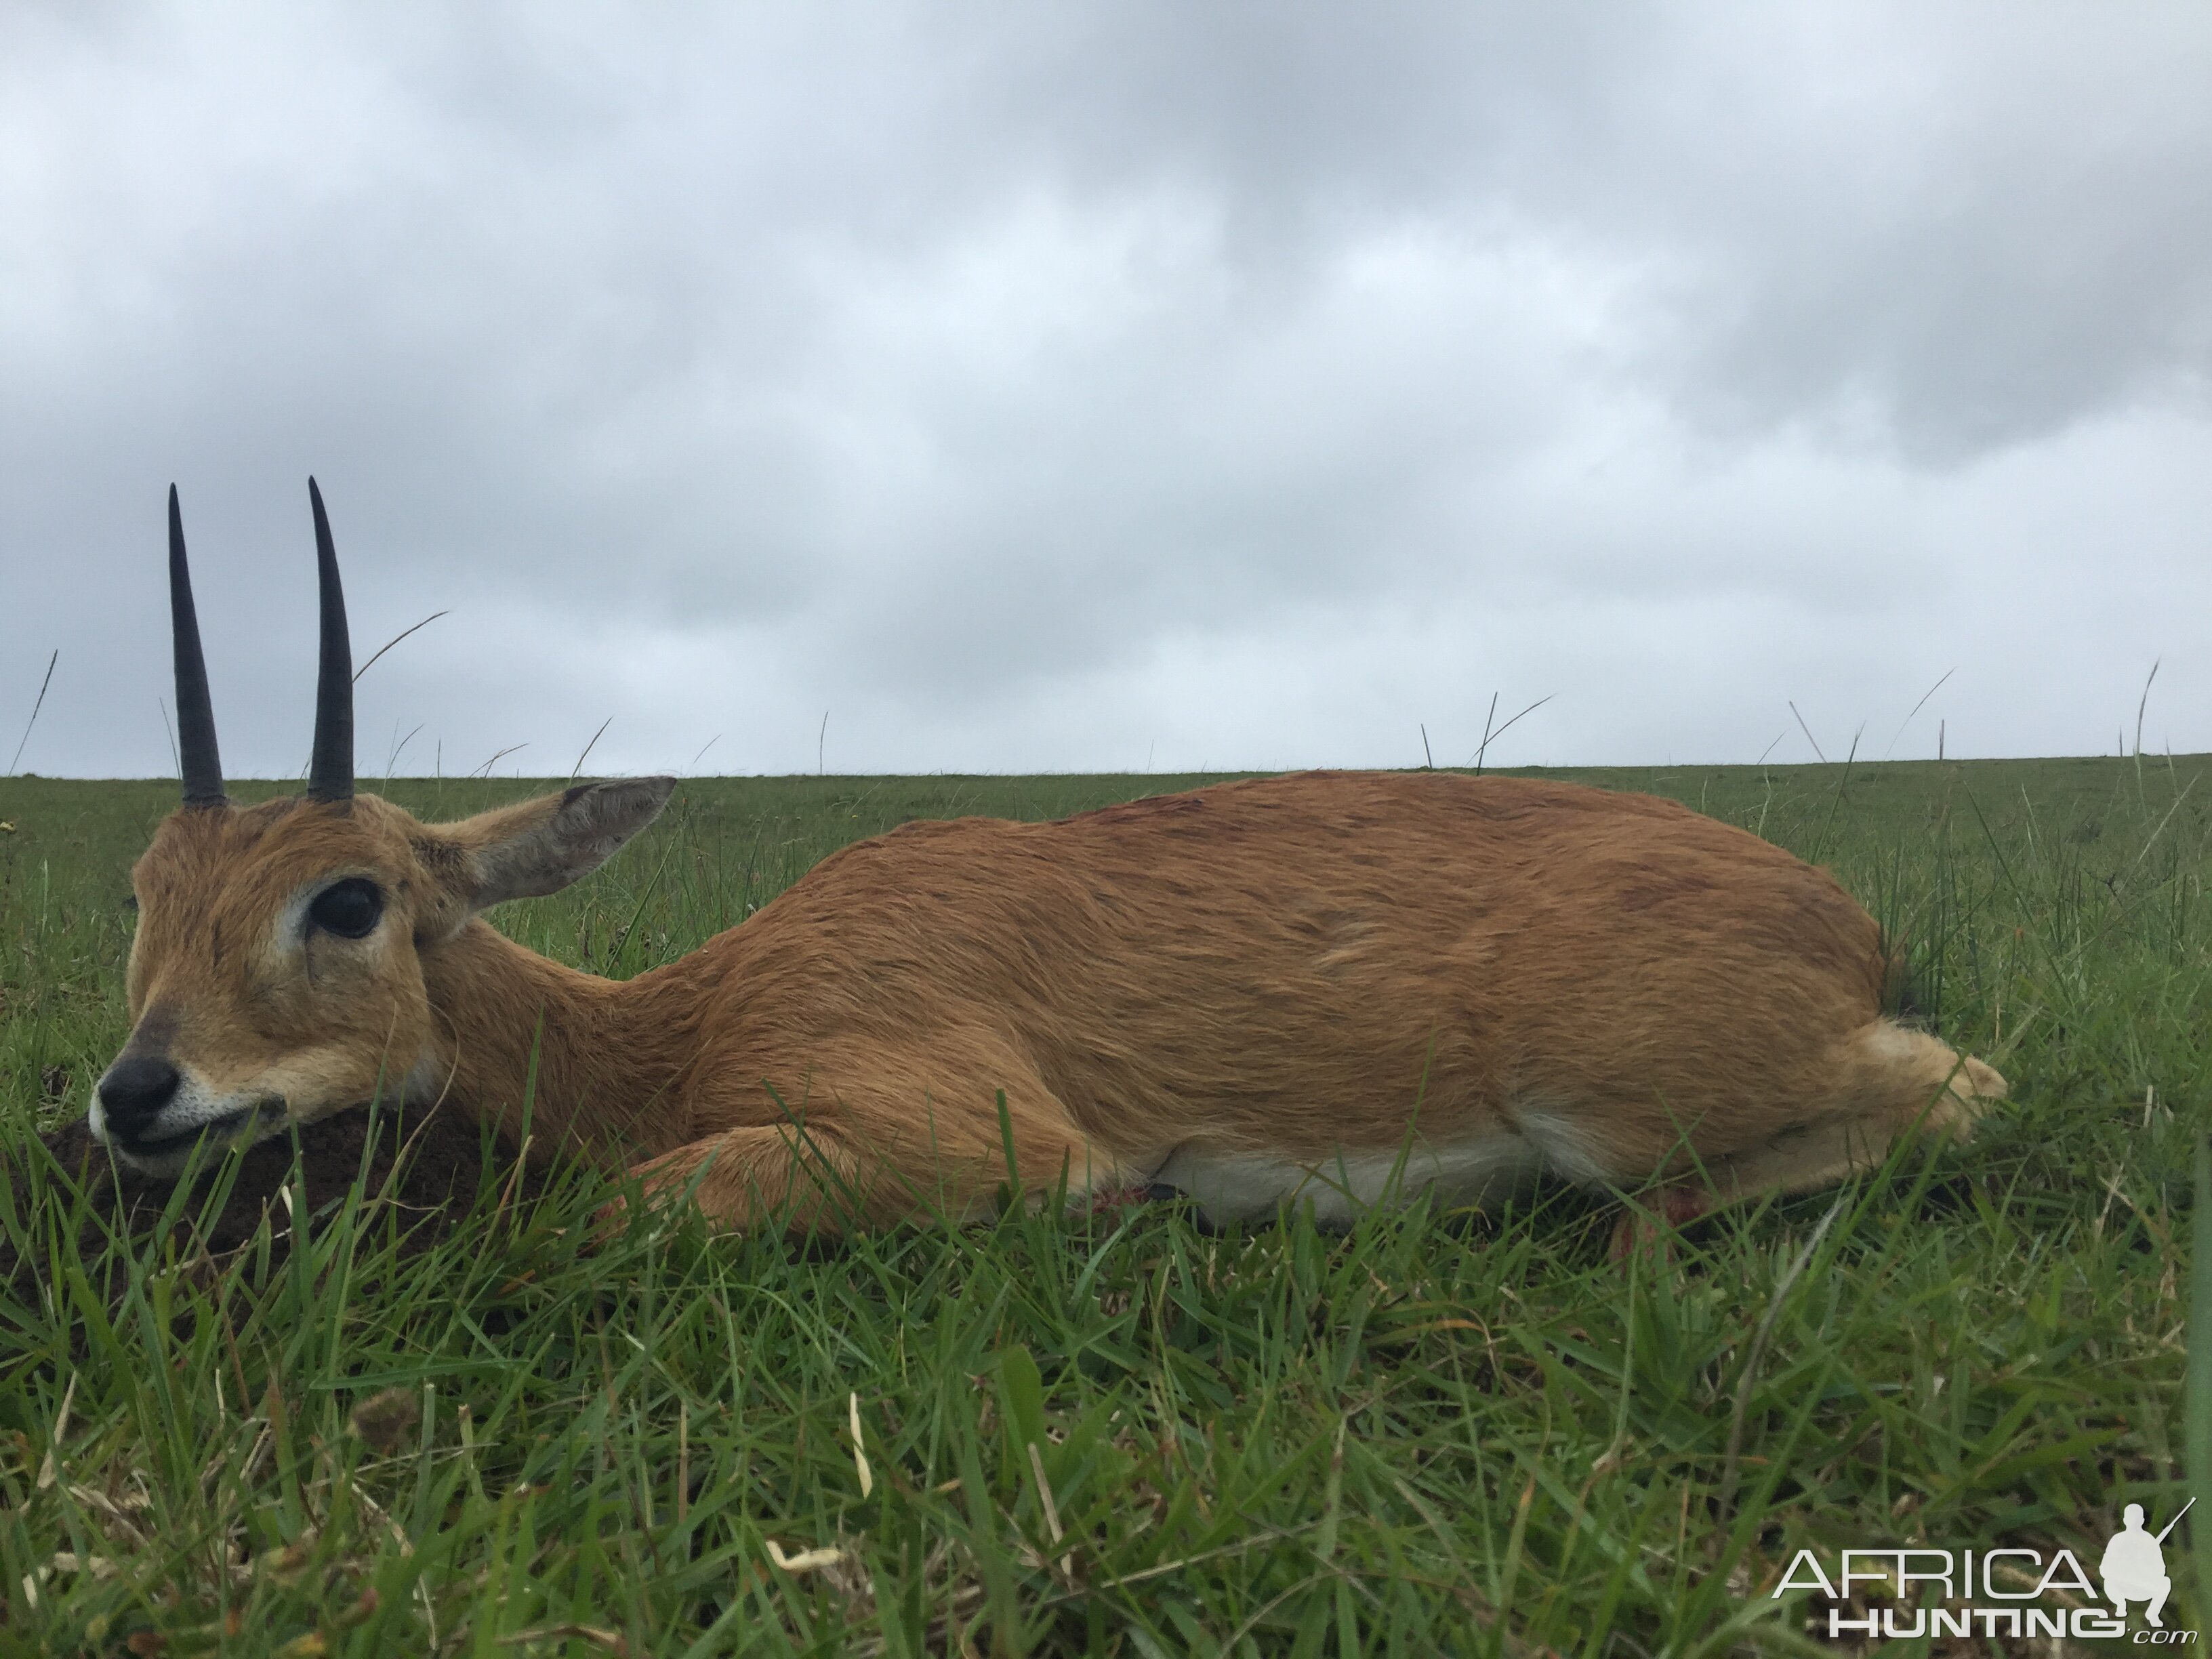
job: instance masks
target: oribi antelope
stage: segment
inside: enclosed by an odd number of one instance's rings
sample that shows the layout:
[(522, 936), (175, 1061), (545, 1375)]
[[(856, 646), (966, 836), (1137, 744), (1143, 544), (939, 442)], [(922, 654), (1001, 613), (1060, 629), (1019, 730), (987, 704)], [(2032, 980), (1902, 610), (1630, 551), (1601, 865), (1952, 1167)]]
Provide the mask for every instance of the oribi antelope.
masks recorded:
[(322, 595), (319, 688), (306, 796), (241, 808), (226, 799), (174, 489), (169, 553), (183, 799), (132, 872), (139, 912), (128, 978), (131, 1035), (98, 1086), (92, 1132), (133, 1166), (172, 1174), (198, 1142), (249, 1141), (392, 1093), (449, 1103), (519, 1133), (527, 1101), (532, 1144), (636, 1169), (652, 1194), (689, 1193), (717, 1224), (820, 1226), (975, 1212), (1010, 1179), (1028, 1194), (1176, 1187), (1221, 1221), (1310, 1200), (1322, 1220), (1431, 1188), (1444, 1204), (1481, 1203), (1547, 1174), (1589, 1187), (1634, 1188), (1657, 1176), (1671, 1214), (1693, 1214), (1707, 1200), (1820, 1184), (1875, 1160), (1916, 1121), (1960, 1134), (2005, 1083), (1991, 1068), (1881, 1014), (1888, 959), (1875, 924), (1832, 878), (1749, 834), (1662, 799), (1516, 778), (1321, 773), (1230, 783), (1034, 823), (976, 819), (911, 823), (833, 854), (757, 915), (673, 963), (619, 983), (562, 967), (504, 938), (481, 914), (501, 902), (554, 892), (590, 872), (661, 811), (671, 778), (594, 782), (451, 823), (432, 824), (353, 786), (350, 653), (337, 565), (321, 497), (309, 482)]

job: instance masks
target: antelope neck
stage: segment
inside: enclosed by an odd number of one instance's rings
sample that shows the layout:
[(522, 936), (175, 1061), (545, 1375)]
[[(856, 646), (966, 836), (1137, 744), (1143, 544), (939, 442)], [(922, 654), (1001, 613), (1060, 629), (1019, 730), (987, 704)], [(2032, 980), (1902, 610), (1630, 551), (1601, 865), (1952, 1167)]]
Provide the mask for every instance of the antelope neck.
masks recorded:
[(690, 1135), (689, 1114), (677, 1093), (689, 1012), (682, 986), (663, 971), (619, 982), (569, 969), (515, 944), (478, 919), (422, 960), (433, 1028), (428, 1087), (519, 1140), (526, 1116), (533, 1151), (545, 1153), (574, 1141), (588, 1153), (634, 1161), (681, 1145)]

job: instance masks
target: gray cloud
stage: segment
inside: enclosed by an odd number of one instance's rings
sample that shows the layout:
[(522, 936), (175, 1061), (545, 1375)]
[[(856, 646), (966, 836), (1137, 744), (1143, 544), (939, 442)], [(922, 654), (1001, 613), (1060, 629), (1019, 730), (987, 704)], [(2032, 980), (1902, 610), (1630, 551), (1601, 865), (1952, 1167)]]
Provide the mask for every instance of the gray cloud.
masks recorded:
[(1579, 27), (1553, 9), (761, 8), (708, 20), (545, 7), (402, 17), (363, 9), (13, 10), (0, 33), (0, 728), (26, 713), (50, 648), (63, 663), (24, 764), (49, 773), (164, 770), (161, 492), (183, 487), (227, 755), (241, 772), (297, 768), (312, 648), (304, 476), (330, 495), (363, 652), (435, 608), (453, 609), (362, 681), (362, 770), (419, 725), (400, 765), (465, 770), (513, 742), (525, 769), (560, 772), (611, 714), (593, 766), (710, 768), (810, 769), (824, 708), (833, 769), (1411, 763), (1425, 720), (1442, 760), (1472, 751), (1490, 696), (1558, 698), (1509, 738), (1504, 760), (1753, 759), (1800, 706), (1820, 733), (1887, 732), (1945, 668), (1959, 670), (1899, 746), (2016, 753), (2100, 748), (2160, 654), (2153, 740), (2212, 748), (2206, 653), (2212, 362), (2212, 28), (2200, 9), (1637, 8)]

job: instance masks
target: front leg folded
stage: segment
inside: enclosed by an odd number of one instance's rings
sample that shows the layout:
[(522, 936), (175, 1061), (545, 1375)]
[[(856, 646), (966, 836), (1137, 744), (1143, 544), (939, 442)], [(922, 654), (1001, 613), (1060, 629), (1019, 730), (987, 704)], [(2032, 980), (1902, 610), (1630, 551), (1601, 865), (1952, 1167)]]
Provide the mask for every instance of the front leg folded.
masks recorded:
[(739, 1127), (695, 1141), (634, 1167), (649, 1203), (678, 1201), (688, 1195), (713, 1224), (720, 1230), (750, 1231), (778, 1224), (794, 1233), (842, 1232), (875, 1219), (871, 1194), (884, 1176), (879, 1160), (860, 1160), (835, 1131), (816, 1122)]
[(1079, 1201), (1092, 1190), (1112, 1190), (1127, 1178), (1094, 1160), (1093, 1147), (1066, 1120), (1032, 1109), (1008, 1114), (1014, 1167), (1008, 1169), (1008, 1141), (994, 1104), (988, 1121), (974, 1113), (954, 1123), (939, 1120), (902, 1134), (866, 1136), (842, 1114), (810, 1113), (803, 1121), (733, 1128), (685, 1145), (634, 1167), (650, 1200), (676, 1200), (689, 1194), (712, 1224), (730, 1231), (777, 1226), (794, 1233), (836, 1233), (907, 1220), (957, 1224), (988, 1216), (1009, 1185), (1030, 1202), (1040, 1201), (1066, 1182), (1069, 1197)]

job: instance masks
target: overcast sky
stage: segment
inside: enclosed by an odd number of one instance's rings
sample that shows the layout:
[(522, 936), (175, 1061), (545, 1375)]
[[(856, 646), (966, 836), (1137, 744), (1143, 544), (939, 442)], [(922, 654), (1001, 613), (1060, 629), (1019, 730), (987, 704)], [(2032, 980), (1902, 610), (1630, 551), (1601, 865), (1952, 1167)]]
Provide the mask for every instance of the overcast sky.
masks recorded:
[(307, 750), (314, 642), (309, 472), (326, 493), (349, 595), (357, 658), (441, 608), (361, 681), (359, 769), (415, 773), (498, 769), (563, 775), (607, 719), (586, 771), (798, 772), (924, 772), (1419, 764), (1468, 760), (1495, 692), (1503, 715), (1551, 696), (1492, 750), (1506, 764), (1811, 760), (1792, 701), (1826, 755), (1966, 755), (2112, 752), (2156, 659), (2143, 746), (2212, 749), (2212, 9), (2172, 6), (1027, 4), (684, 8), (33, 5), (0, 9), (0, 759), (13, 752), (52, 649), (60, 659), (21, 767), (82, 775), (170, 774), (163, 494), (181, 489), (225, 761), (234, 776), (296, 774)]

